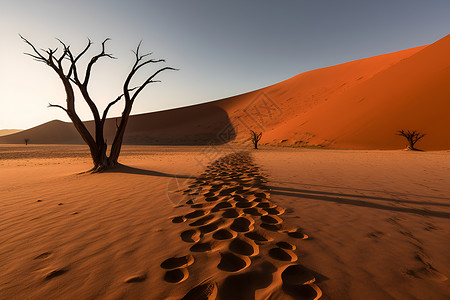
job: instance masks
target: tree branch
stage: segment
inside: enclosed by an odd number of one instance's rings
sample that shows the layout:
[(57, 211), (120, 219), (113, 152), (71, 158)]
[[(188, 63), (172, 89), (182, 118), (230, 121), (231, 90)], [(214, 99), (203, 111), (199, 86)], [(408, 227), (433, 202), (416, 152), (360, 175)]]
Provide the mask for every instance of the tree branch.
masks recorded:
[(158, 82), (160, 81), (153, 81), (152, 79), (154, 78), (160, 73), (167, 70), (171, 70), (175, 71), (180, 70), (175, 68), (169, 67), (165, 67), (158, 70), (145, 81), (137, 90), (133, 95), (130, 100), (132, 101), (130, 102), (134, 102), (134, 101), (140, 92), (150, 83)]
[(36, 49), (34, 45), (21, 35), (19, 33), (20, 38), (33, 49), (33, 51), (38, 55), (33, 55), (29, 53), (25, 53), (25, 54), (30, 56), (40, 61), (46, 62), (47, 64), (47, 59)]
[[(64, 106), (49, 103), (48, 107), (56, 107), (65, 111), (69, 117), (82, 138), (90, 148), (92, 156), (95, 162), (98, 156), (96, 152), (97, 146), (91, 134), (77, 114), (75, 108), (75, 97), (72, 85), (73, 79), (66, 75), (63, 69), (62, 62), (65, 57), (69, 57), (71, 60), (71, 53), (69, 47), (60, 41), (64, 48), (63, 54), (59, 58), (54, 56), (58, 49), (59, 48), (54, 49), (42, 50), (41, 51), (37, 50), (35, 46), (21, 35), (19, 35), (24, 42), (30, 46), (34, 53), (34, 54), (26, 53), (31, 57), (41, 62), (45, 62), (49, 66), (57, 73), (61, 80), (66, 93), (66, 98), (67, 108), (63, 107)], [(47, 53), (48, 58), (43, 56)]]
[(69, 49), (68, 55), (69, 53), (69, 58), (71, 62), (71, 66), (68, 72), (67, 77), (70, 78), (73, 72), (74, 81), (73, 82), (77, 84), (81, 85), (81, 81), (80, 83), (79, 78), (76, 66), (77, 61), (86, 53), (92, 44), (91, 40), (88, 37), (88, 43), (84, 49), (75, 57), (73, 55), (71, 51)]
[(125, 94), (122, 94), (119, 96), (114, 100), (109, 103), (105, 109), (103, 113), (102, 117), (101, 121), (103, 125), (105, 121), (108, 113), (109, 109), (121, 99), (124, 95)]
[(67, 113), (68, 112), (67, 109), (60, 105), (53, 104), (49, 103), (48, 105), (49, 109), (50, 107), (54, 107), (59, 108), (63, 110)]
[(113, 54), (109, 54), (105, 52), (105, 46), (106, 42), (110, 40), (110, 38), (106, 38), (102, 43), (102, 52), (99, 54), (93, 57), (92, 58), (88, 64), (85, 75), (85, 80), (84, 78), (83, 86), (87, 87), (90, 78), (91, 72), (91, 70), (93, 66), (97, 61), (99, 58), (104, 57), (108, 57), (112, 59), (116, 59), (117, 58), (111, 55)]
[(61, 40), (58, 38), (55, 39), (63, 46), (63, 52), (59, 59), (57, 59), (58, 65), (61, 70), (62, 68), (62, 61), (67, 55), (69, 51), (69, 47)]

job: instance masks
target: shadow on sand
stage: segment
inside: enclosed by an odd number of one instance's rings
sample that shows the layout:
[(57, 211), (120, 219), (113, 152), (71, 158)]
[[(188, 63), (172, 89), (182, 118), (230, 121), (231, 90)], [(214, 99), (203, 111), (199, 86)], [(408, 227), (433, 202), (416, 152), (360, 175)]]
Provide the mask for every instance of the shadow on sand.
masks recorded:
[[(271, 192), (274, 195), (279, 195), (307, 199), (331, 202), (342, 204), (379, 209), (384, 210), (402, 212), (410, 213), (425, 216), (429, 216), (450, 219), (450, 213), (417, 208), (399, 207), (384, 204), (376, 203), (360, 200), (358, 198), (366, 199), (367, 200), (390, 201), (398, 203), (405, 203), (419, 205), (428, 205), (450, 207), (450, 205), (445, 203), (425, 202), (402, 200), (390, 198), (367, 196), (330, 192), (309, 190), (307, 189), (283, 188), (283, 187), (270, 186)], [(358, 199), (349, 199), (351, 198), (356, 198)]]
[[(281, 184), (294, 184), (301, 185), (307, 187), (312, 187), (327, 188), (343, 190), (359, 191), (366, 192), (385, 193), (394, 194), (400, 196), (412, 196), (421, 198), (425, 198), (429, 199), (430, 198), (435, 199), (450, 200), (450, 198), (448, 197), (443, 197), (424, 195), (415, 194), (407, 193), (401, 193), (397, 192), (393, 193), (389, 192), (370, 189), (365, 189), (349, 187), (334, 186), (326, 185), (320, 185), (307, 183), (303, 184), (299, 184), (295, 182), (283, 181), (273, 181), (274, 183)], [(381, 197), (375, 197), (373, 198), (384, 199)], [(287, 187), (286, 190), (288, 190)], [(327, 192), (322, 192), (325, 193)], [(389, 198), (384, 198), (387, 199)], [(391, 200), (393, 199), (388, 199)]]
[(195, 176), (186, 175), (172, 174), (166, 173), (150, 170), (142, 169), (124, 165), (120, 164), (116, 167), (111, 169), (106, 170), (105, 173), (115, 173), (134, 174), (151, 176), (162, 177), (176, 178), (191, 179), (195, 179)]

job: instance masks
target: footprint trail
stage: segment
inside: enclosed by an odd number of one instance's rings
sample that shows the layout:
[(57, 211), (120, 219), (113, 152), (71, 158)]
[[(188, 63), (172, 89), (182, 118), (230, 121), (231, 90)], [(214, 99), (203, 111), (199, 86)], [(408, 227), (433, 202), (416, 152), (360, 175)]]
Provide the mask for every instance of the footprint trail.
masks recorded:
[(243, 152), (227, 155), (209, 165), (203, 173), (191, 183), (183, 193), (189, 196), (189, 200), (181, 206), (192, 208), (192, 212), (172, 218), (172, 222), (181, 227), (180, 239), (186, 244), (186, 256), (170, 257), (160, 264), (166, 271), (164, 279), (169, 284), (179, 284), (188, 278), (190, 266), (195, 264), (200, 256), (216, 254), (221, 258), (216, 266), (218, 275), (212, 278), (205, 278), (187, 292), (183, 299), (240, 299), (255, 298), (256, 293), (260, 293), (266, 298), (275, 299), (279, 298), (296, 299), (319, 299), (323, 293), (316, 284), (314, 276), (309, 270), (298, 263), (298, 256), (295, 252), (301, 242), (309, 237), (296, 228), (288, 227), (281, 217), (286, 210), (271, 201), (270, 192), (266, 185), (267, 181), (253, 161), (249, 153)]

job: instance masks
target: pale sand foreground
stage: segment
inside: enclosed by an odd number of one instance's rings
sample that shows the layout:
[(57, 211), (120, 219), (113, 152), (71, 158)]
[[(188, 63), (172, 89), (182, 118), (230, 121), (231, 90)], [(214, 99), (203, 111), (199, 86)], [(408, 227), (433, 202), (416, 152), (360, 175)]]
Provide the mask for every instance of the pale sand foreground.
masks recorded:
[[(195, 214), (208, 214), (212, 207), (193, 195), (195, 204), (174, 207), (187, 199), (181, 192), (175, 192), (177, 180), (182, 185), (192, 184), (205, 168), (215, 157), (206, 157), (202, 147), (125, 147), (121, 161), (128, 166), (117, 172), (89, 175), (75, 175), (90, 168), (90, 161), (82, 146), (0, 146), (0, 299), (92, 299), (97, 298), (120, 299), (148, 299), (179, 298), (204, 280), (211, 279), (219, 284), (219, 298), (247, 297), (256, 291), (256, 298), (292, 297), (295, 293), (283, 293), (281, 274), (289, 264), (300, 263), (310, 269), (325, 299), (446, 299), (449, 295), (450, 258), (448, 251), (450, 236), (450, 152), (411, 153), (399, 151), (347, 151), (288, 149), (264, 149), (251, 152), (255, 163), (262, 168), (268, 180), (270, 201), (255, 196), (248, 202), (276, 204), (281, 215), (267, 215), (264, 227), (257, 216), (248, 217), (244, 199), (238, 200), (237, 189), (232, 191), (236, 201), (228, 202), (238, 208), (226, 210), (221, 218), (213, 208), (211, 221)], [(201, 181), (191, 186), (191, 192), (200, 187), (209, 189), (212, 206), (220, 195), (212, 180), (231, 181), (232, 174), (212, 168), (203, 176), (207, 183)], [(255, 244), (245, 236), (245, 226), (252, 227), (269, 241)], [(206, 236), (196, 247), (192, 247), (198, 239), (196, 227), (189, 220), (197, 220), (211, 226), (197, 229)], [(242, 161), (243, 183), (258, 173)], [(284, 246), (297, 246), (294, 252), (273, 246), (280, 241), (288, 242)], [(230, 243), (226, 236), (236, 232), (243, 243)], [(283, 232), (299, 228), (308, 235), (309, 239), (299, 239), (300, 232)], [(170, 258), (183, 257), (187, 266), (182, 266)], [(251, 281), (248, 285), (235, 288), (243, 280)], [(242, 225), (233, 222), (241, 217)], [(237, 259), (231, 254), (238, 252)]]
[(285, 221), (304, 229), (312, 238), (300, 246), (301, 262), (318, 273), (316, 277), (325, 299), (448, 299), (450, 295), (450, 257), (449, 253), (450, 241), (450, 152), (363, 151), (307, 150), (269, 150), (255, 153), (256, 161), (269, 174), (272, 198), (286, 207)]

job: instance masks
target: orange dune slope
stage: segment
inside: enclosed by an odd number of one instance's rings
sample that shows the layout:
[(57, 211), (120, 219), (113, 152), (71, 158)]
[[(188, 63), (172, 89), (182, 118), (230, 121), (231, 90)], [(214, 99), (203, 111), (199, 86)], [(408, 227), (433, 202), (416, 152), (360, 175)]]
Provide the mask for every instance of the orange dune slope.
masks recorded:
[[(360, 149), (399, 149), (405, 147), (405, 139), (394, 134), (400, 129), (420, 131), (428, 135), (416, 145), (422, 149), (429, 150), (450, 149), (450, 122), (446, 121), (450, 105), (450, 34), (433, 44), (349, 62), (334, 66), (306, 72), (272, 86), (233, 97), (192, 106), (131, 116), (125, 139), (126, 144), (192, 145), (219, 144), (231, 141), (239, 142), (248, 139), (250, 129), (263, 132), (262, 144)], [(58, 121), (53, 121), (34, 128), (0, 138), (0, 143), (23, 143), (24, 138), (30, 138), (31, 143), (82, 144), (71, 124)], [(107, 140), (112, 141), (115, 128), (115, 118), (107, 120), (106, 129)], [(86, 126), (93, 131), (92, 121), (87, 121)]]
[(293, 118), (288, 119), (266, 134), (266, 139), (283, 137), (293, 142), (300, 140), (297, 136), (304, 136), (303, 140), (310, 138), (310, 143), (340, 148), (367, 149), (396, 149), (404, 147), (404, 139), (396, 136), (395, 132), (401, 129), (410, 130), (418, 130), (428, 135), (418, 143), (419, 147), (427, 150), (450, 149), (450, 123), (448, 119), (450, 108), (450, 44), (450, 35), (433, 44), (428, 46), (413, 54), (398, 61), (387, 68), (356, 84), (349, 80), (346, 84), (351, 86), (329, 96), (327, 101), (319, 104), (309, 111), (303, 111)]

